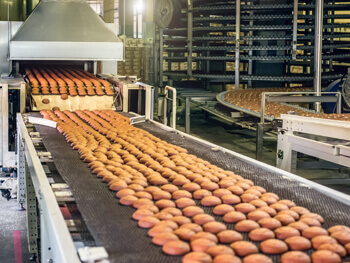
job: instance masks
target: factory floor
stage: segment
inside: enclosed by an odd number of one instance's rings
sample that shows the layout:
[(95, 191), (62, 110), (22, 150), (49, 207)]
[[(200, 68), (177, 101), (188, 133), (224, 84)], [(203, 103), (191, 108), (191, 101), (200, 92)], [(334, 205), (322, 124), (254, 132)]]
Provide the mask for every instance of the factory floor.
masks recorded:
[(30, 255), (28, 251), (27, 231), (26, 210), (20, 211), (19, 206), (16, 199), (11, 199), (7, 201), (4, 197), (0, 196), (0, 246), (1, 250), (0, 257), (0, 263), (24, 263), (29, 262)]

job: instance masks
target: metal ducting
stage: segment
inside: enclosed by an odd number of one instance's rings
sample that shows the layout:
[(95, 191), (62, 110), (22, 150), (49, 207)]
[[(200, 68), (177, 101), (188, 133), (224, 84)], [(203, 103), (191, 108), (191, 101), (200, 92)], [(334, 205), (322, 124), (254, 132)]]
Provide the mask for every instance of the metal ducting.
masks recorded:
[(103, 21), (91, 8), (84, 0), (42, 0), (37, 6), (12, 39), (10, 43), (10, 60), (17, 60), (98, 60), (102, 61), (109, 60), (122, 60), (123, 56), (123, 43), (106, 25)]

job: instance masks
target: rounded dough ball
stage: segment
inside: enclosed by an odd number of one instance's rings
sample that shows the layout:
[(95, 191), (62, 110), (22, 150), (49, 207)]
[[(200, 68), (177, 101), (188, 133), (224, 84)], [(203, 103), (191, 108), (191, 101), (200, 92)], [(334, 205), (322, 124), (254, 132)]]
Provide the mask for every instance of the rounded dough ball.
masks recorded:
[(288, 247), (286, 243), (280, 240), (276, 239), (270, 239), (263, 241), (260, 245), (260, 249), (263, 253), (270, 254), (280, 254), (285, 252), (288, 251)]
[(247, 218), (254, 221), (258, 222), (261, 219), (266, 218), (270, 218), (270, 215), (267, 213), (263, 211), (253, 211), (249, 213), (248, 212)]
[(273, 262), (272, 259), (265, 255), (261, 254), (252, 254), (247, 256), (243, 259), (243, 263), (271, 263)]
[(220, 198), (219, 198), (215, 196), (207, 196), (203, 198), (202, 197), (201, 204), (201, 205), (206, 206), (214, 206), (218, 205), (222, 203)]
[(204, 210), (201, 208), (197, 206), (187, 206), (189, 207), (185, 207), (182, 211), (183, 215), (188, 217), (192, 217), (199, 214), (204, 214)]
[(256, 210), (256, 207), (255, 206), (248, 203), (242, 203), (240, 204), (239, 204), (235, 206), (235, 210), (242, 213), (247, 214), (251, 212)]
[(156, 218), (153, 216), (148, 216), (144, 217), (138, 221), (138, 226), (142, 228), (151, 228), (157, 224), (160, 220)]
[(280, 239), (284, 240), (285, 239), (294, 236), (300, 236), (300, 232), (296, 229), (291, 227), (284, 226), (286, 227), (281, 227), (276, 229), (275, 232), (277, 238)]
[(350, 243), (350, 232), (345, 232), (337, 231), (339, 232), (335, 232), (331, 234), (331, 237), (335, 238), (340, 244), (345, 245), (349, 243)]
[(325, 250), (318, 250), (311, 255), (312, 261), (314, 263), (340, 263), (341, 261), (341, 259), (339, 255), (331, 251)]
[(214, 258), (213, 263), (242, 263), (241, 259), (237, 257), (232, 255), (225, 254), (223, 255), (219, 255)]
[(241, 232), (249, 232), (260, 227), (258, 223), (252, 220), (245, 220), (238, 222), (235, 226), (235, 230)]
[(312, 240), (311, 239), (313, 248), (317, 250), (321, 245), (326, 243), (329, 244), (337, 244), (337, 242), (334, 238), (327, 235), (321, 235), (319, 236), (315, 236)]
[(185, 241), (189, 241), (191, 238), (195, 233), (195, 232), (189, 229), (183, 228), (179, 228), (173, 231), (173, 233), (177, 235), (180, 239)]
[(218, 240), (219, 238), (220, 243), (229, 244), (230, 244), (237, 241), (241, 241), (243, 240), (243, 236), (238, 232), (233, 230), (225, 230), (220, 232), (217, 234)]
[(214, 234), (207, 232), (197, 232), (199, 233), (194, 233), (196, 234), (192, 236), (190, 240), (193, 241), (197, 239), (206, 239), (216, 243), (218, 243), (218, 239)]
[(206, 223), (215, 221), (214, 217), (210, 215), (206, 214), (201, 214), (194, 216), (192, 219), (193, 222), (197, 224), (202, 225), (206, 224)]
[(262, 227), (272, 230), (273, 230), (282, 226), (281, 222), (276, 219), (272, 218), (262, 218), (264, 219), (260, 219), (258, 222), (261, 226)]
[(219, 222), (213, 221), (214, 222), (209, 222), (203, 225), (203, 227), (206, 232), (210, 232), (211, 233), (216, 234), (222, 231), (226, 230), (226, 228), (227, 228), (225, 224)]
[(327, 230), (320, 227), (314, 226), (312, 227), (307, 228), (302, 231), (302, 236), (306, 237), (307, 238), (311, 239), (317, 236), (324, 235), (328, 235), (328, 234)]
[(221, 205), (217, 205), (213, 210), (213, 214), (218, 215), (225, 215), (226, 213), (234, 211), (234, 210), (233, 206), (225, 204), (219, 204)]
[(344, 257), (346, 256), (347, 252), (343, 246), (339, 244), (335, 243), (323, 243), (325, 244), (320, 245), (318, 249), (319, 250), (328, 250), (338, 254), (339, 256)]
[(343, 232), (350, 232), (350, 227), (348, 227), (344, 225), (338, 225), (328, 228), (328, 232), (332, 234), (332, 233), (340, 231)]
[(263, 241), (267, 239), (275, 238), (275, 236), (274, 232), (269, 229), (265, 228), (259, 228), (252, 230), (249, 234), (249, 238), (254, 241)]
[(215, 246), (216, 244), (216, 243), (210, 240), (206, 239), (198, 238), (200, 239), (196, 239), (192, 241), (191, 242), (191, 247), (193, 251), (198, 252), (205, 252), (211, 247)]
[(236, 211), (231, 211), (233, 212), (229, 212), (224, 215), (223, 220), (224, 222), (229, 223), (234, 223), (239, 222), (246, 219), (245, 213), (244, 215), (243, 213)]
[(181, 225), (189, 223), (191, 223), (191, 219), (188, 218), (184, 216), (174, 216), (174, 217), (170, 219), (172, 221), (176, 223), (181, 226)]
[(229, 247), (224, 245), (216, 245), (214, 246), (209, 248), (206, 252), (207, 253), (213, 257), (217, 257), (216, 256), (225, 254), (234, 255), (234, 254), (233, 250)]
[(206, 253), (200, 252), (190, 252), (183, 257), (182, 262), (183, 263), (211, 263), (212, 261), (211, 256)]
[(301, 232), (305, 229), (309, 227), (308, 225), (302, 222), (294, 222), (287, 225), (290, 227), (292, 227), (300, 231)]
[(163, 252), (169, 255), (182, 255), (189, 252), (190, 250), (190, 246), (185, 242), (177, 240), (173, 241), (170, 241), (166, 243), (165, 244), (163, 247)]
[(232, 243), (230, 246), (238, 256), (246, 256), (252, 254), (258, 253), (258, 248), (253, 243), (246, 241), (239, 241)]
[(309, 256), (303, 252), (297, 251), (291, 251), (286, 253), (281, 256), (281, 263), (311, 263), (311, 260)]
[(310, 240), (304, 237), (298, 236), (292, 236), (294, 237), (290, 237), (284, 240), (288, 245), (291, 250), (295, 250), (302, 251), (307, 250), (311, 248), (311, 244)]
[(159, 246), (163, 246), (166, 243), (170, 241), (175, 241), (180, 239), (175, 234), (171, 233), (164, 232), (156, 235), (152, 238), (152, 243), (153, 243)]

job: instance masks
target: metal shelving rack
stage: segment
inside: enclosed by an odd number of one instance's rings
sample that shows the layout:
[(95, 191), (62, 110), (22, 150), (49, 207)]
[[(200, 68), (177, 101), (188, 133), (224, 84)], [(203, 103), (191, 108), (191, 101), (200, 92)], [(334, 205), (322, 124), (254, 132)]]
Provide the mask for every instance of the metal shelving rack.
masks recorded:
[[(270, 0), (226, 1), (228, 0), (214, 1), (193, 0), (182, 2), (181, 20), (176, 28), (159, 29), (160, 56), (159, 65), (159, 85), (164, 87), (163, 76), (168, 78), (167, 83), (171, 85), (178, 81), (199, 85), (208, 89), (214, 84), (235, 84), (235, 88), (249, 88), (273, 86), (282, 87), (293, 85), (311, 86), (314, 79), (314, 52), (315, 28), (317, 0), (284, 0), (284, 2)], [(322, 81), (327, 82), (339, 78), (345, 73), (350, 61), (350, 4), (344, 1), (332, 0), (324, 0), (323, 9), (322, 74)], [(187, 62), (187, 69), (172, 71), (172, 64)], [(168, 69), (163, 72), (163, 62), (168, 62)], [(193, 70), (191, 64), (195, 65)]]

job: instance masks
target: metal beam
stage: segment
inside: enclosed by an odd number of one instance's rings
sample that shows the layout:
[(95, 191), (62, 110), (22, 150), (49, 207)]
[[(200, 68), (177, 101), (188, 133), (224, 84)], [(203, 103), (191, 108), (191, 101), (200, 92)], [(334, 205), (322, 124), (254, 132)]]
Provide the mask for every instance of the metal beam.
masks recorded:
[(240, 16), (241, 2), (240, 0), (236, 0), (236, 36), (235, 55), (235, 89), (238, 90), (240, 85), (240, 42)]
[[(314, 58), (314, 89), (316, 93), (317, 96), (320, 96), (321, 92), (321, 88), (322, 80), (321, 78), (322, 74), (322, 50), (323, 28), (323, 4), (324, 0), (316, 0), (315, 21), (315, 37)], [(317, 113), (321, 111), (321, 106), (320, 102), (316, 102), (315, 104)]]

